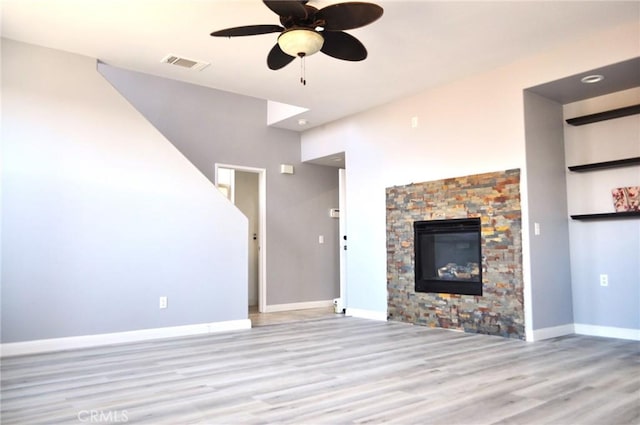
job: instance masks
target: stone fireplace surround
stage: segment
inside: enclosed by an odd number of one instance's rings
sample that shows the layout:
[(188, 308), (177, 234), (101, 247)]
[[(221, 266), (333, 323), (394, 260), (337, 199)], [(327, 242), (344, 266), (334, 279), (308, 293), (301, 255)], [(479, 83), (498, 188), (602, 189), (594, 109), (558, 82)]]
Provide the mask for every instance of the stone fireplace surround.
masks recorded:
[[(433, 327), (456, 329), (470, 332), (525, 339), (523, 295), (520, 189), (520, 169), (509, 170), (386, 188), (387, 228), (387, 271), (388, 319)], [(483, 273), (483, 296), (426, 293), (414, 292), (414, 264), (413, 221), (461, 218), (481, 217)]]

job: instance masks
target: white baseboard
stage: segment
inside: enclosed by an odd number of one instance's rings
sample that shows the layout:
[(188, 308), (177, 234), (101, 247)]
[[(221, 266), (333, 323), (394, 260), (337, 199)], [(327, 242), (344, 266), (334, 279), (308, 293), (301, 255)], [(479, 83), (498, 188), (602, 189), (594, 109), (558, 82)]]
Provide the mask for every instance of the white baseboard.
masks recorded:
[(251, 329), (251, 323), (249, 319), (238, 320), (159, 328), (103, 334), (57, 338), (10, 343), (0, 344), (0, 358), (13, 356), (51, 352), (73, 349), (86, 348), (123, 343), (138, 342), (149, 340), (220, 332), (236, 330)]
[(347, 308), (345, 314), (346, 316), (350, 316), (359, 318), (382, 321), (387, 321), (387, 312), (385, 311), (382, 312), (378, 311), (365, 310), (361, 309)]
[(537, 329), (532, 331), (533, 338), (526, 340), (531, 341), (536, 341), (553, 338), (561, 336), (568, 335), (575, 333), (575, 328), (573, 323), (559, 326)]
[(322, 300), (320, 301), (304, 302), (283, 304), (267, 305), (264, 312), (266, 313), (287, 311), (308, 309), (317, 308), (329, 307), (333, 306), (333, 300)]
[(576, 334), (614, 338), (631, 340), (640, 341), (640, 329), (623, 328), (603, 326), (583, 324), (578, 324), (574, 324)]
[(538, 329), (532, 332), (533, 338), (527, 341), (537, 341), (575, 333), (575, 334), (613, 338), (632, 340), (640, 341), (640, 329), (634, 329), (613, 327), (593, 325), (581, 324), (568, 324), (554, 327)]

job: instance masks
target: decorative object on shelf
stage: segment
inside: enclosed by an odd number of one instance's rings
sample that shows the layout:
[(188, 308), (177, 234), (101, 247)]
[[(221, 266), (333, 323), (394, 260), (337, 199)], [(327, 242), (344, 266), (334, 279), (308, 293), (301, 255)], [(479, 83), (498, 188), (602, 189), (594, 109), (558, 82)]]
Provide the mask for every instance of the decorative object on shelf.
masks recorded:
[(612, 189), (612, 195), (614, 206), (616, 212), (640, 211), (640, 186), (632, 186), (628, 187), (623, 187)]

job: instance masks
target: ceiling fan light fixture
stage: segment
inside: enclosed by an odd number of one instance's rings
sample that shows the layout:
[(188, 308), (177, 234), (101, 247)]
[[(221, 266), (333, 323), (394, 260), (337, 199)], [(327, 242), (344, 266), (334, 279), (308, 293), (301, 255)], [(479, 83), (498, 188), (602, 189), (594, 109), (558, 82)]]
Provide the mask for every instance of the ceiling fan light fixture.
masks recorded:
[(299, 28), (294, 28), (282, 32), (278, 39), (278, 45), (283, 52), (294, 57), (300, 57), (309, 56), (317, 52), (322, 48), (324, 41), (324, 37), (313, 29)]

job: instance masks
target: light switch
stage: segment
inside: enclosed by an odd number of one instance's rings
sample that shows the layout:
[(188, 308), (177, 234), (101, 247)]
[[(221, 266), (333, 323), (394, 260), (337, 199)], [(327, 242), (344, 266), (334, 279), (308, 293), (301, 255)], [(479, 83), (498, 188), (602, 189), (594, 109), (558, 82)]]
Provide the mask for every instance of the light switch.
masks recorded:
[(319, 236), (318, 240), (319, 244), (324, 244), (324, 237), (323, 235), (319, 235)]
[(294, 166), (289, 164), (281, 164), (280, 169), (281, 174), (294, 174)]

